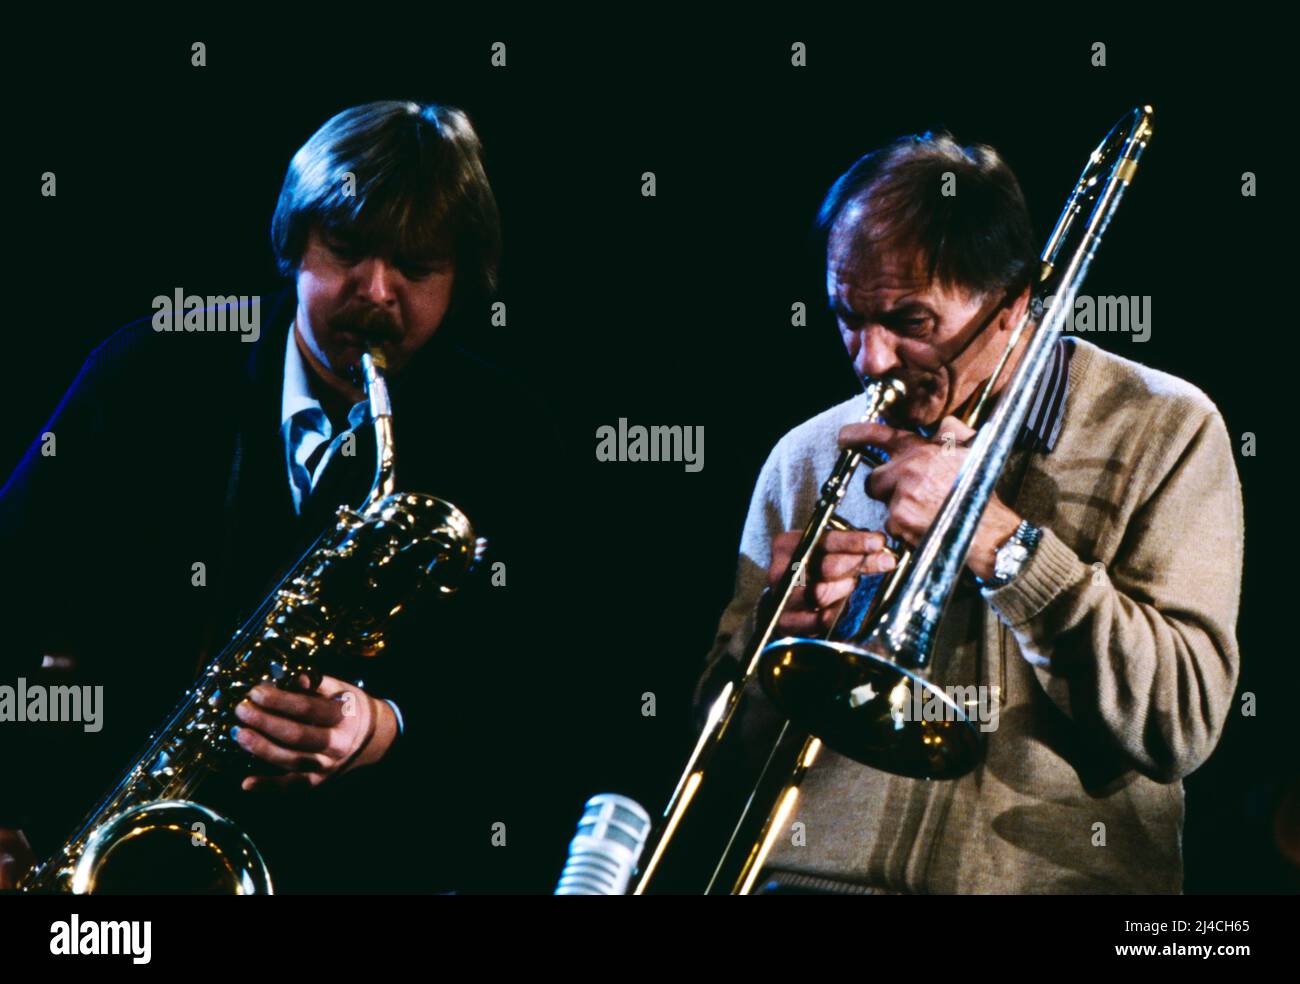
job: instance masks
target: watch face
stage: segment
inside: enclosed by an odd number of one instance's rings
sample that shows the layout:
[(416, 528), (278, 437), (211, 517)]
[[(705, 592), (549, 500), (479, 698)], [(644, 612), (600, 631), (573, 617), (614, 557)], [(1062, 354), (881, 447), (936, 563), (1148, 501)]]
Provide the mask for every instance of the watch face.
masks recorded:
[(995, 576), (1000, 580), (1008, 580), (1016, 574), (1028, 556), (1028, 549), (1022, 544), (1014, 542), (1005, 545), (997, 553), (995, 559)]

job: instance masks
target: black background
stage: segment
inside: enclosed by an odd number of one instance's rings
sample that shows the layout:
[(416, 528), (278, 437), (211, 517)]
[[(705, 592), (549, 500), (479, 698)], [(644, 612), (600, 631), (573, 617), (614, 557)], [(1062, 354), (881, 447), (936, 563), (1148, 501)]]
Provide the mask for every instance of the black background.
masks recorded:
[[(510, 475), (526, 508), (529, 483), (552, 482), (568, 504), (563, 514), (537, 516), (581, 563), (567, 606), (547, 625), (519, 627), (543, 672), (571, 679), (571, 699), (554, 709), (555, 773), (538, 777), (533, 818), (542, 861), (528, 870), (557, 871), (583, 796), (610, 788), (658, 809), (690, 748), (686, 699), (730, 591), (738, 539), (754, 478), (770, 446), (789, 427), (852, 393), (854, 382), (823, 304), (820, 259), (808, 245), (812, 215), (829, 184), (860, 154), (897, 134), (946, 125), (962, 141), (994, 144), (1016, 171), (1044, 236), (1090, 149), (1122, 113), (1142, 101), (1156, 106), (1156, 137), (1089, 279), (1088, 293), (1152, 295), (1152, 340), (1088, 336), (1113, 351), (1191, 380), (1216, 400), (1234, 437), (1254, 432), (1259, 456), (1237, 458), (1246, 498), (1247, 559), (1240, 625), (1242, 689), (1258, 695), (1258, 716), (1231, 715), (1222, 746), (1188, 783), (1187, 891), (1295, 891), (1298, 879), (1272, 847), (1272, 815), (1284, 785), (1296, 777), (1289, 707), (1294, 651), (1280, 624), (1288, 472), (1282, 423), (1290, 376), (1288, 291), (1275, 250), (1289, 194), (1279, 169), (1281, 61), (1265, 40), (1206, 23), (1185, 37), (1117, 21), (1073, 29), (947, 22), (939, 14), (913, 22), (746, 28), (694, 20), (668, 25), (604, 20), (463, 26), (375, 11), (376, 18), (278, 28), (192, 25), (167, 32), (119, 23), (113, 36), (16, 35), (10, 52), (19, 138), (11, 149), (7, 406), (0, 425), (0, 472), (15, 463), (92, 347), (120, 325), (150, 313), (155, 294), (268, 294), (278, 286), (267, 237), (271, 212), (289, 157), (322, 122), (345, 106), (388, 97), (447, 102), (467, 110), (479, 130), (503, 217), (506, 248), (500, 297), (508, 306), (508, 328), (482, 323), (470, 343), (526, 376), (516, 431), (500, 435), (504, 462), (512, 442), (528, 441), (538, 396), (558, 420), (565, 447), (547, 476)], [(688, 474), (680, 464), (597, 463), (595, 429), (623, 416), (632, 423), (704, 425), (705, 470)], [(808, 43), (808, 68), (790, 67), (790, 43)], [(57, 172), (58, 197), (39, 197), (41, 172)], [(492, 42), (508, 43), (508, 67), (490, 66)], [(1259, 175), (1259, 197), (1240, 195), (1243, 171)], [(808, 304), (809, 326), (790, 326), (793, 302)], [(483, 697), (481, 728), (506, 729)], [(191, 67), (191, 42), (207, 44), (207, 67)], [(1092, 42), (1107, 44), (1107, 67), (1090, 65)], [(657, 197), (641, 197), (642, 172), (656, 173)], [(218, 408), (160, 406), (159, 413), (218, 413)], [(641, 716), (644, 692), (657, 695), (657, 717)]]

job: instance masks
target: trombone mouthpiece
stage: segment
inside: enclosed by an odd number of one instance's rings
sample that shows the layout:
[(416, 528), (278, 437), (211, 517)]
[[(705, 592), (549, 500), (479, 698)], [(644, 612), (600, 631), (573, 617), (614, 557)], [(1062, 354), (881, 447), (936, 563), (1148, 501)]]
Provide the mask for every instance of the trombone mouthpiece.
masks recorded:
[(867, 403), (866, 418), (873, 419), (883, 417), (894, 403), (906, 395), (906, 387), (903, 381), (888, 377), (880, 378), (865, 377), (863, 382)]

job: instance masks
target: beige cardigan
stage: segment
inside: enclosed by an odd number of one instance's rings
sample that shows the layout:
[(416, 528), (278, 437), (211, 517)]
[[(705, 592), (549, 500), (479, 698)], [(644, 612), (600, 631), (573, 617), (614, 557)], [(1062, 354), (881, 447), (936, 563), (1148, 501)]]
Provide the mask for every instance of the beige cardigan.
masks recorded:
[[(1051, 454), (1014, 452), (997, 490), (1007, 503), (1045, 532), (1035, 554), (1014, 582), (983, 599), (972, 583), (958, 589), (942, 624), (931, 679), (940, 684), (997, 686), (1004, 699), (982, 766), (960, 780), (928, 782), (895, 777), (824, 752), (806, 779), (795, 819), (804, 828), (775, 846), (768, 867), (903, 892), (1180, 892), (1184, 778), (1212, 752), (1232, 705), (1239, 663), (1235, 633), (1243, 550), (1242, 505), (1232, 446), (1222, 418), (1207, 396), (1190, 384), (1076, 339), (1062, 429)], [(803, 525), (835, 460), (837, 431), (861, 414), (860, 398), (838, 405), (790, 431), (774, 448), (758, 479), (742, 539), (736, 595), (721, 620), (712, 657), (739, 656), (752, 629), (754, 607), (763, 589), (773, 534)], [(881, 529), (885, 513), (856, 479), (840, 512), (858, 527)]]

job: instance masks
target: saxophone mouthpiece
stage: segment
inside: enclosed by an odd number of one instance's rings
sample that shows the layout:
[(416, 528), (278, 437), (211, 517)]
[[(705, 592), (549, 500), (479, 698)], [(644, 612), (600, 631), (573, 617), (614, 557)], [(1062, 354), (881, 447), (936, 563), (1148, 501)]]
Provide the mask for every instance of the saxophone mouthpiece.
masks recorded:
[(376, 341), (368, 340), (365, 349), (359, 358), (341, 371), (351, 384), (362, 390), (367, 390), (372, 374), (372, 367), (382, 373), (388, 369), (387, 361), (380, 344)]
[(375, 435), (377, 455), (375, 476), (373, 486), (362, 507), (363, 511), (395, 491), (393, 438), (392, 427), (392, 410), (389, 393), (383, 372), (385, 360), (377, 342), (367, 342), (366, 350), (361, 356), (360, 367)]

